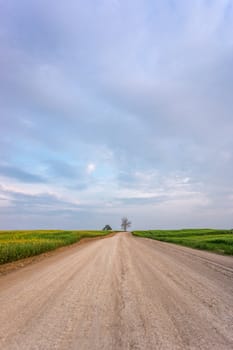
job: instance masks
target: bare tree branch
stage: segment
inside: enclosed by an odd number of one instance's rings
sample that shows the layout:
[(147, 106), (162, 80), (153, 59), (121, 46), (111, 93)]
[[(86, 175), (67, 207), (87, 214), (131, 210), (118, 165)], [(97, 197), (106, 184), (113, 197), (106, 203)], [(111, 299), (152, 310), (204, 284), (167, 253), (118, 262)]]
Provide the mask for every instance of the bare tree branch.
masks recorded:
[(128, 229), (131, 225), (131, 222), (129, 221), (127, 217), (124, 217), (120, 220), (122, 221), (121, 226), (121, 228), (125, 231), (127, 231), (127, 227)]

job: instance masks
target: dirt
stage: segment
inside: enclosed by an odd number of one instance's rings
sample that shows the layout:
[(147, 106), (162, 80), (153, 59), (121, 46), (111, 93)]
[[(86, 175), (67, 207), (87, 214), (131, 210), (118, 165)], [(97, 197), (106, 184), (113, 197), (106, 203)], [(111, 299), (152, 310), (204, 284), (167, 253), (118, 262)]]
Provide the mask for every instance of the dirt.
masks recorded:
[(128, 233), (120, 233), (106, 239), (93, 241), (73, 247), (0, 277), (0, 349), (8, 350), (62, 349), (92, 350), (163, 349), (204, 349), (229, 350), (233, 348), (233, 258), (199, 251), (166, 243), (135, 237)]
[(64, 251), (77, 248), (76, 247), (76, 246), (95, 240), (103, 239), (106, 238), (114, 236), (117, 232), (113, 232), (105, 236), (88, 237), (84, 238), (83, 238), (79, 241), (71, 245), (63, 246), (47, 252), (39, 254), (39, 255), (29, 257), (0, 265), (0, 276), (4, 274), (4, 275), (9, 273), (15, 270), (21, 269), (22, 268), (33, 263), (35, 263), (44, 259), (45, 258), (59, 254)]

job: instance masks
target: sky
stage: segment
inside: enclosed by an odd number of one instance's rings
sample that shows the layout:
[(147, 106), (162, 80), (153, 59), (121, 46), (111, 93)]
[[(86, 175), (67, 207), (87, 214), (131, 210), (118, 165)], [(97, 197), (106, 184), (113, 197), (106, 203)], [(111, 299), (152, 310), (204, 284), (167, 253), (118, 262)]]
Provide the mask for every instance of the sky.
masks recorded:
[(233, 228), (233, 4), (232, 0), (52, 0), (0, 0), (0, 229), (35, 229), (39, 228), (70, 229), (100, 229), (108, 223), (115, 229), (120, 229), (121, 217), (126, 216), (133, 222), (132, 229), (146, 229), (200, 227)]

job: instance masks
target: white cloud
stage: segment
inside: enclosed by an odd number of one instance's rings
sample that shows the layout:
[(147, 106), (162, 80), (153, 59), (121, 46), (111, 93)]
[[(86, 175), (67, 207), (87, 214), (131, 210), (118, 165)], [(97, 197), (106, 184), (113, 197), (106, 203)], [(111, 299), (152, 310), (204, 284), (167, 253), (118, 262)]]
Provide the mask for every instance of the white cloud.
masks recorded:
[[(224, 223), (224, 214), (220, 214), (222, 209), (232, 208), (233, 168), (232, 112), (233, 102), (231, 95), (233, 88), (232, 62), (233, 8), (231, 0), (163, 1), (121, 0), (103, 1), (97, 6), (92, 0), (48, 2), (44, 0), (33, 4), (25, 0), (11, 0), (2, 6), (0, 17), (1, 48), (0, 113), (1, 122), (0, 139), (0, 151), (5, 167), (5, 173), (0, 174), (0, 183), (13, 192), (25, 194), (20, 197), (22, 202), (31, 195), (40, 200), (43, 193), (74, 205), (83, 205), (88, 211), (96, 214), (96, 226), (100, 211), (106, 212), (106, 206), (111, 217), (131, 208), (130, 214), (143, 222), (146, 217), (152, 225), (162, 215), (164, 222), (181, 224), (185, 222), (192, 226), (201, 218), (203, 223), (207, 214), (214, 224)], [(15, 202), (13, 217), (21, 207)], [(15, 9), (14, 17), (10, 16), (13, 4)], [(6, 225), (13, 220), (8, 217), (5, 221)], [(1, 201), (7, 203), (5, 197)]]

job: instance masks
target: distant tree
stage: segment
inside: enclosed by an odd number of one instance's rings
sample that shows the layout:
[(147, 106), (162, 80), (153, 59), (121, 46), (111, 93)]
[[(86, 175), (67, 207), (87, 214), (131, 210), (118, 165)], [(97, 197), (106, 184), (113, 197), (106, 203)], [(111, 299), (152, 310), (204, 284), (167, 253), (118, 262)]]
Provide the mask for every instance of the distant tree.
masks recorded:
[(103, 231), (111, 231), (112, 229), (110, 225), (105, 225), (105, 228), (104, 226)]
[(124, 217), (120, 220), (122, 221), (121, 226), (121, 228), (125, 231), (127, 231), (127, 227), (128, 229), (131, 225), (131, 222), (129, 221), (127, 217)]

